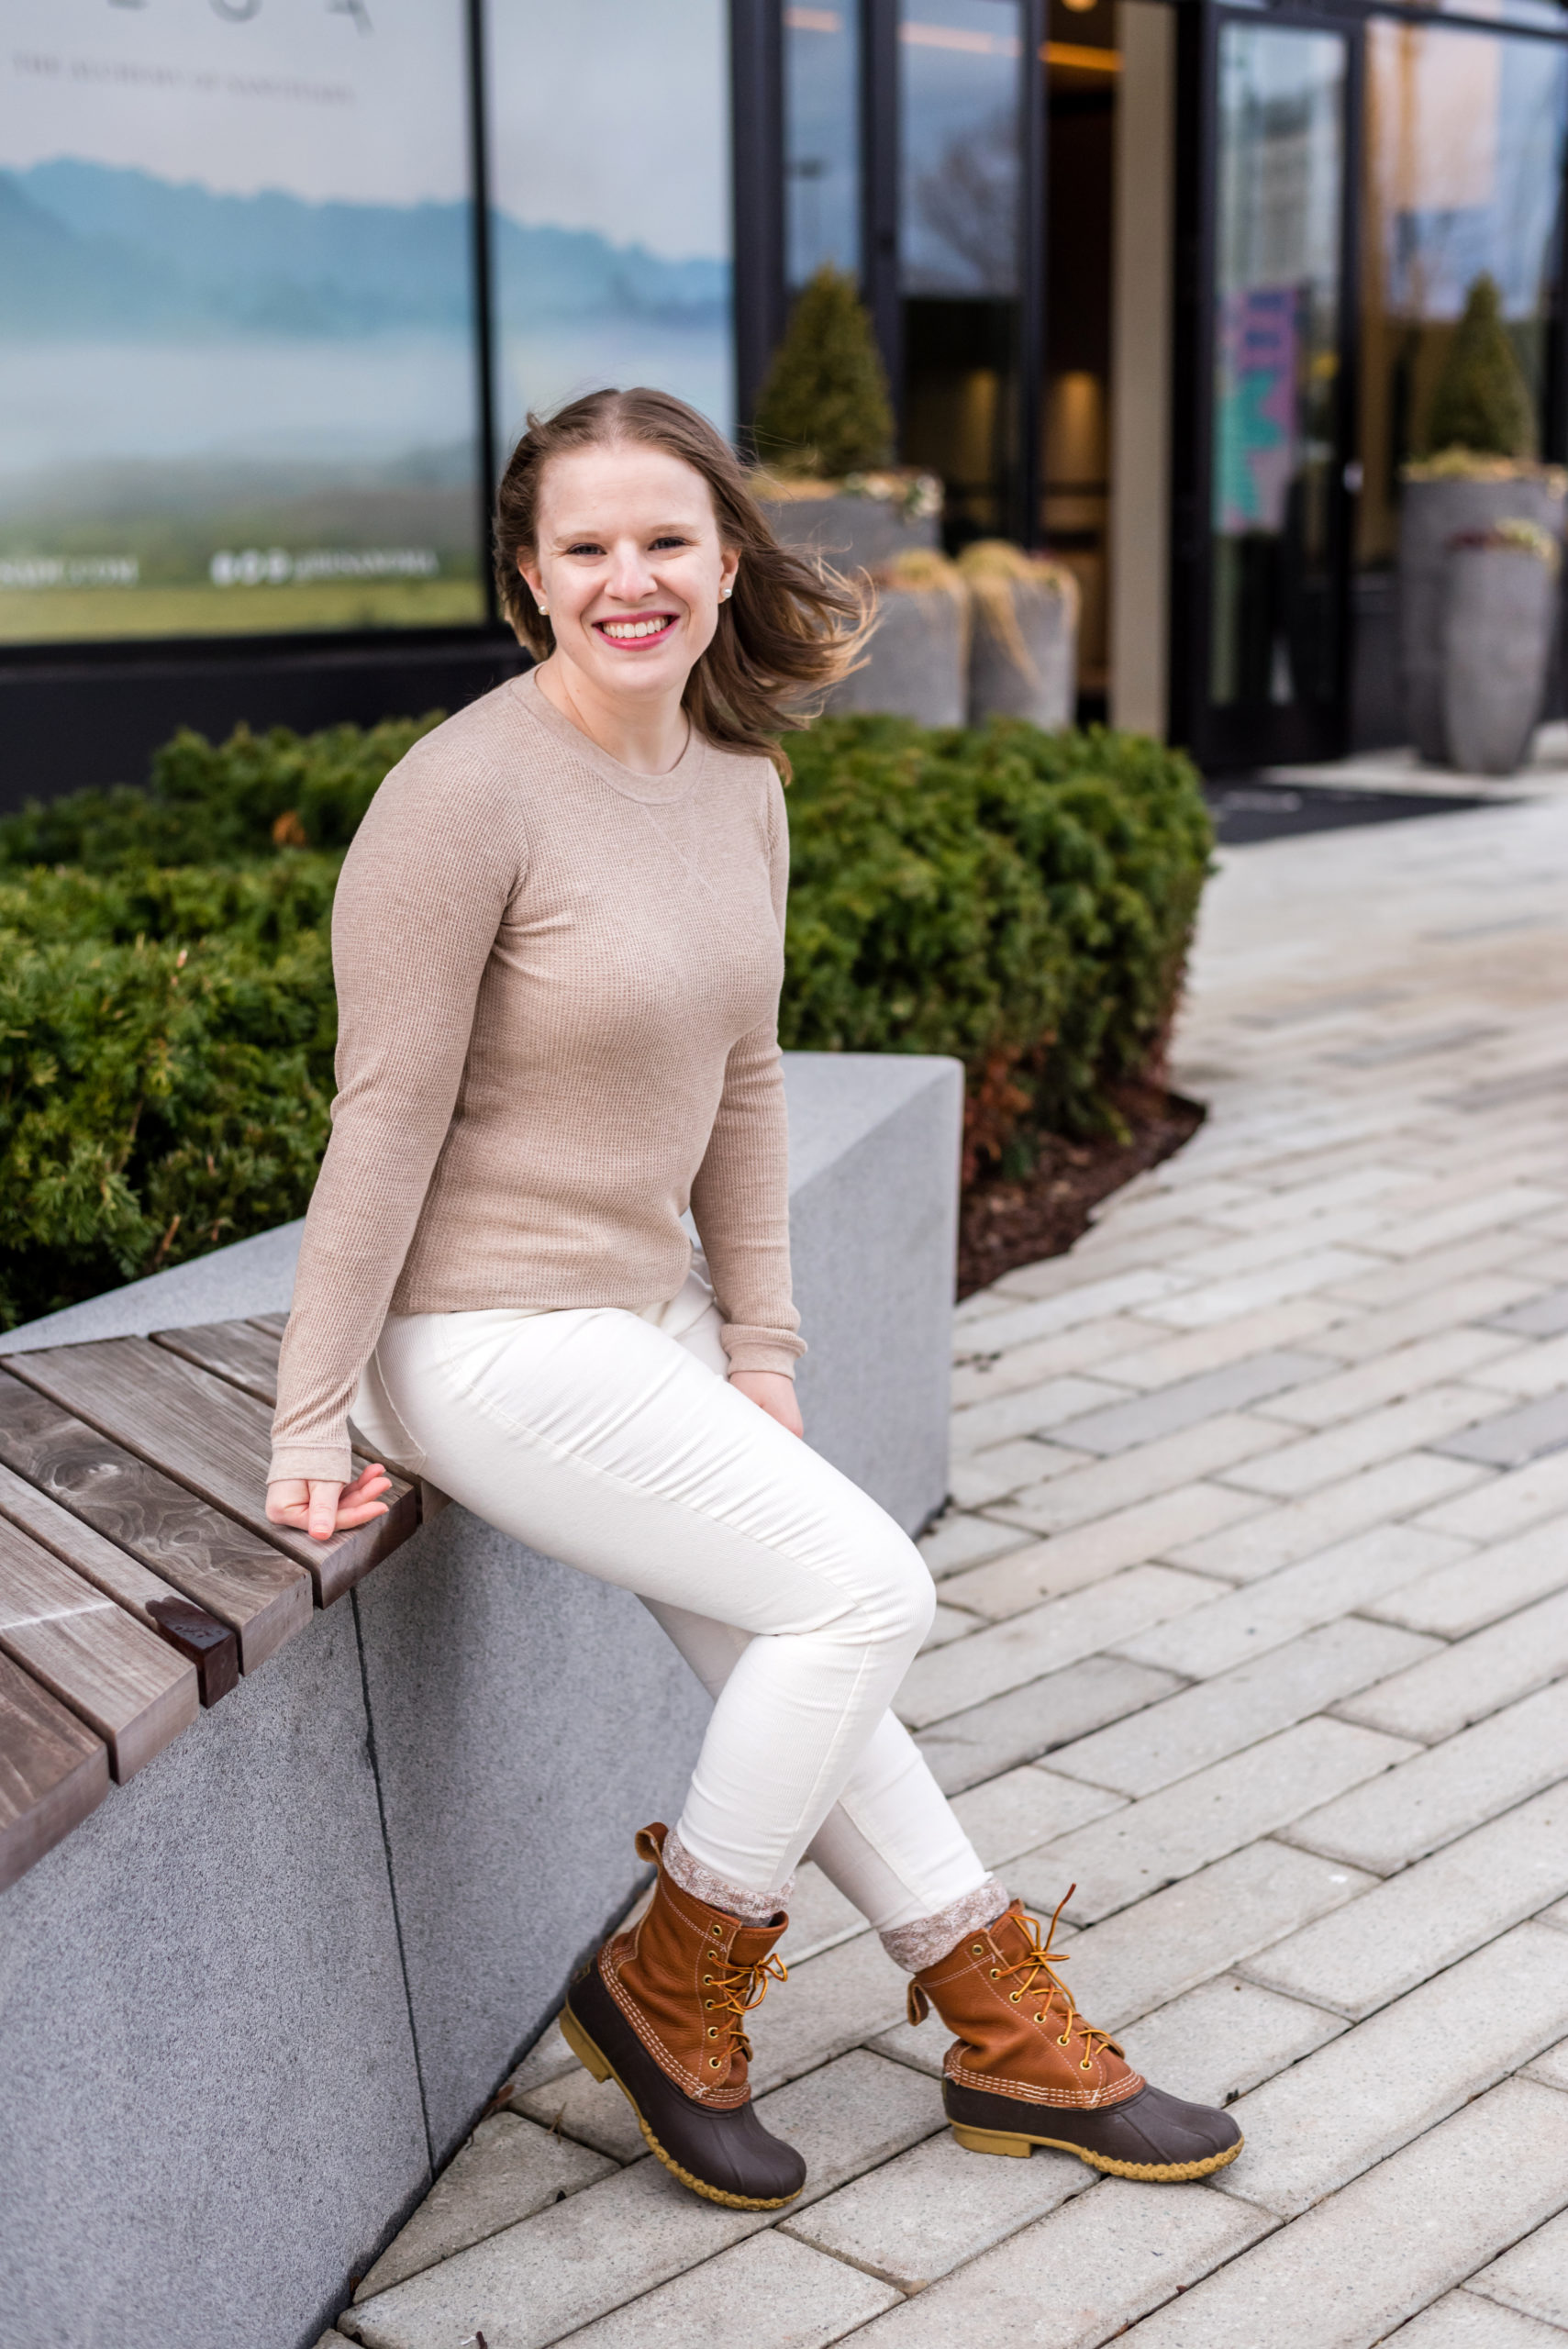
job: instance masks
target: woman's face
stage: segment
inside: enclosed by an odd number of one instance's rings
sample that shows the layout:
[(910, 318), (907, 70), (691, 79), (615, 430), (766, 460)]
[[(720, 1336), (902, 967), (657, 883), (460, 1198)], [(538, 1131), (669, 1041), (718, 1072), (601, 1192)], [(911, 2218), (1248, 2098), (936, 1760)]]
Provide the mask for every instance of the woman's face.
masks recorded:
[(518, 566), (530, 589), (546, 603), (559, 651), (605, 694), (652, 697), (684, 690), (689, 672), (715, 635), (721, 595), (737, 574), (738, 557), (721, 545), (710, 491), (703, 476), (684, 460), (641, 444), (625, 442), (557, 456), (545, 468), (540, 492), (538, 550)]

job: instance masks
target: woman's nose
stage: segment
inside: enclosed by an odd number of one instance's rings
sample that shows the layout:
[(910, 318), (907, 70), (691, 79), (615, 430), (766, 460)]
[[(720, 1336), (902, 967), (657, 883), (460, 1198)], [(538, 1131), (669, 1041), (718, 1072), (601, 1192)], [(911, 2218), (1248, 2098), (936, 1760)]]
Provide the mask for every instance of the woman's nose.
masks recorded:
[(619, 601), (635, 602), (645, 599), (654, 589), (656, 584), (652, 570), (641, 550), (635, 547), (626, 547), (614, 550), (608, 585), (609, 592)]

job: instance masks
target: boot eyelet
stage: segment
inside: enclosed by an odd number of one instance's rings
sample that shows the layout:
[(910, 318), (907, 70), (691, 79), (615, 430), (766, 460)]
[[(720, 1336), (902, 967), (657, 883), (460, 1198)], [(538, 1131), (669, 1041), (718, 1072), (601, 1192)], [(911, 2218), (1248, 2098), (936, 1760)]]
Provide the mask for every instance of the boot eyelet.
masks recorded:
[(994, 1981), (999, 1978), (999, 1969), (994, 1968), (990, 1970), (989, 1978)]
[(1043, 2024), (1046, 2021), (1046, 2016), (1042, 2013), (1034, 2015), (1034, 2022), (1038, 2025)]
[(1069, 2045), (1071, 2033), (1066, 2033), (1058, 2038), (1055, 2043), (1059, 2047), (1065, 2048)]
[(707, 2060), (710, 2068), (719, 2068), (719, 2059), (710, 2056)]
[(1008, 1996), (1011, 2003), (1018, 2003), (1021, 2000), (1022, 1994), (1021, 1990), (1016, 1990)]
[(702, 1982), (704, 1987), (710, 1987), (712, 1982), (712, 1976), (706, 1975), (702, 1977)]
[(706, 2032), (707, 2036), (710, 2040), (717, 2038), (717, 2028), (714, 2026), (708, 2026)]
[(722, 1927), (716, 1921), (710, 1928), (711, 1936), (716, 1939), (722, 1939)]
[(981, 1943), (976, 1943), (972, 1946), (971, 1954), (977, 1958), (984, 1956), (984, 1945)]
[(1086, 2057), (1081, 2060), (1078, 2067), (1082, 2070), (1088, 2071), (1091, 2067), (1090, 2058)]

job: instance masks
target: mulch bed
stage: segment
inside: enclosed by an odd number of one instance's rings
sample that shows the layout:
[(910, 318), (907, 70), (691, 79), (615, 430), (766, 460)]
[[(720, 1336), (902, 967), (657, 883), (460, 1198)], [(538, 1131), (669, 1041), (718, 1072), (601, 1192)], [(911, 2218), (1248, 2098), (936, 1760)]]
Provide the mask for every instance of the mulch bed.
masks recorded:
[(1137, 1174), (1170, 1157), (1195, 1133), (1207, 1113), (1201, 1104), (1152, 1087), (1127, 1087), (1117, 1095), (1116, 1104), (1130, 1132), (1124, 1142), (1106, 1138), (1079, 1142), (1048, 1136), (1034, 1172), (1022, 1181), (995, 1179), (976, 1185), (964, 1195), (961, 1209), (958, 1295), (964, 1298), (1009, 1271), (1068, 1251), (1090, 1225), (1094, 1207)]

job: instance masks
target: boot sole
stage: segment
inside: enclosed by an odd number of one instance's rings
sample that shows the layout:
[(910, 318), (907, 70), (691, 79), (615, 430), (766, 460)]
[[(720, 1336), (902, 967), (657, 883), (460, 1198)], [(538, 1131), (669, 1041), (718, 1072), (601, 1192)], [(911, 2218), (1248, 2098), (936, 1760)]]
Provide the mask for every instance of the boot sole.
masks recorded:
[(1035, 2145), (1068, 2151), (1097, 2171), (1145, 2182), (1185, 2182), (1202, 2178), (1232, 2162), (1243, 2149), (1243, 2138), (1216, 2154), (1196, 2161), (1178, 2164), (1131, 2164), (1090, 2151), (1070, 2141), (1036, 2133), (993, 2132), (954, 2122), (949, 2123), (957, 2141), (966, 2149), (982, 2154), (1028, 2158)]
[(589, 2035), (568, 2004), (562, 2007), (559, 2020), (562, 2035), (571, 2050), (597, 2083), (613, 2080), (629, 2104), (649, 2150), (673, 2176), (699, 2197), (728, 2207), (746, 2210), (781, 2210), (798, 2197), (799, 2188), (794, 2194), (772, 2199), (745, 2198), (714, 2187), (693, 2175), (667, 2151), (651, 2130), (629, 2087)]

